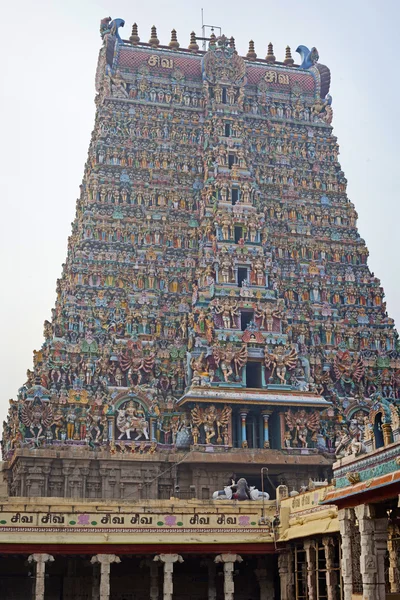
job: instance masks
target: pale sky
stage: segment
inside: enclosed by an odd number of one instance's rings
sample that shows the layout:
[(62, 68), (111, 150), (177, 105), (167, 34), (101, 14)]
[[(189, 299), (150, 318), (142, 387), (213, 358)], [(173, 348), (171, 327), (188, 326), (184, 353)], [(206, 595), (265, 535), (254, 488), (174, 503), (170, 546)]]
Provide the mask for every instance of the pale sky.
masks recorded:
[(400, 94), (398, 31), (400, 4), (397, 0), (336, 0), (329, 2), (310, 0), (253, 1), (169, 0), (137, 3), (130, 0), (95, 1), (91, 0), (20, 0), (16, 6), (9, 2), (2, 6), (2, 29), (0, 43), (2, 65), (0, 170), (1, 226), (0, 246), (1, 282), (0, 418), (4, 418), (10, 397), (16, 398), (17, 390), (26, 381), (26, 368), (32, 368), (32, 352), (43, 344), (43, 321), (50, 318), (55, 299), (55, 287), (65, 255), (94, 120), (94, 82), (98, 51), (101, 45), (99, 22), (102, 17), (123, 18), (127, 22), (121, 36), (128, 40), (133, 22), (138, 22), (140, 39), (148, 41), (152, 24), (156, 25), (161, 44), (169, 43), (171, 29), (176, 28), (180, 45), (187, 47), (192, 29), (201, 36), (201, 11), (204, 7), (205, 23), (221, 26), (227, 36), (234, 35), (239, 53), (246, 54), (249, 40), (253, 38), (258, 56), (265, 57), (268, 42), (272, 42), (278, 60), (283, 60), (286, 45), (290, 45), (293, 53), (299, 44), (318, 47), (321, 62), (331, 68), (334, 118), (333, 125), (341, 150), (339, 159), (348, 181), (348, 194), (359, 214), (359, 230), (370, 251), (369, 265), (384, 285), (389, 314), (400, 323), (400, 276), (397, 269), (400, 209), (396, 187), (398, 173), (400, 126), (398, 101)]

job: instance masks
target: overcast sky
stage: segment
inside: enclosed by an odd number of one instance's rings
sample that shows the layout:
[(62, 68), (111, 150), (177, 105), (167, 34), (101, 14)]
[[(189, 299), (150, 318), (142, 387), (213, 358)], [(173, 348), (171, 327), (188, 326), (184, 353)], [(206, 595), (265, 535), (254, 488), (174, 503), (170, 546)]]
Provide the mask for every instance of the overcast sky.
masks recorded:
[(239, 53), (246, 54), (249, 40), (253, 38), (258, 56), (265, 57), (268, 42), (272, 42), (278, 60), (283, 60), (286, 44), (294, 51), (299, 44), (318, 47), (321, 62), (331, 68), (334, 117), (333, 125), (340, 144), (340, 160), (348, 181), (348, 193), (359, 214), (359, 230), (370, 251), (369, 265), (384, 285), (389, 313), (398, 322), (400, 318), (400, 276), (397, 268), (400, 212), (396, 183), (399, 170), (399, 66), (398, 28), (400, 4), (397, 0), (339, 0), (324, 2), (311, 0), (253, 1), (169, 0), (138, 3), (131, 0), (94, 1), (90, 0), (19, 0), (17, 9), (9, 2), (2, 9), (1, 55), (2, 63), (0, 171), (1, 225), (1, 340), (0, 417), (4, 418), (9, 398), (16, 397), (17, 390), (25, 381), (26, 369), (32, 367), (32, 350), (40, 348), (43, 340), (43, 321), (50, 318), (55, 299), (55, 284), (66, 256), (67, 245), (94, 119), (94, 82), (98, 51), (100, 47), (99, 22), (102, 17), (123, 18), (126, 22), (122, 37), (129, 38), (133, 22), (138, 22), (141, 39), (148, 42), (151, 25), (156, 24), (161, 43), (169, 43), (171, 29), (176, 28), (181, 45), (187, 47), (191, 30), (201, 33), (201, 7), (207, 23), (221, 26), (226, 35), (235, 37)]

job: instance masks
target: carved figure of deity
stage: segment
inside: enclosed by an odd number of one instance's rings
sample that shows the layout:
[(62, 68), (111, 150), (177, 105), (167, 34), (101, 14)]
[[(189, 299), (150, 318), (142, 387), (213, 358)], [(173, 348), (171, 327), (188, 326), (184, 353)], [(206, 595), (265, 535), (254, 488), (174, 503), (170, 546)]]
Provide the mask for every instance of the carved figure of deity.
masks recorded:
[[(193, 426), (199, 428), (202, 426), (204, 431), (206, 444), (210, 444), (215, 436), (217, 436), (216, 444), (221, 444), (223, 440), (221, 433), (230, 422), (232, 410), (231, 407), (226, 406), (221, 410), (217, 410), (215, 406), (211, 405), (202, 410), (197, 404), (191, 411), (192, 433), (193, 435)], [(195, 445), (198, 441), (194, 441)]]
[(32, 401), (25, 401), (22, 405), (20, 414), (22, 423), (31, 431), (33, 437), (38, 441), (41, 435), (53, 422), (53, 413), (50, 403), (42, 401), (39, 397), (35, 397)]
[(116, 427), (121, 432), (118, 438), (119, 440), (126, 434), (127, 439), (131, 439), (131, 432), (136, 432), (137, 436), (134, 440), (139, 440), (143, 435), (147, 441), (149, 439), (148, 428), (148, 424), (143, 411), (139, 405), (132, 401), (130, 401), (123, 407), (117, 409)]
[[(151, 373), (154, 366), (155, 358), (155, 354), (143, 355), (138, 349), (134, 349), (131, 351), (126, 351), (121, 354), (119, 358), (120, 366), (123, 372), (127, 372), (127, 378), (133, 387), (136, 380), (136, 385), (141, 385), (143, 378), (143, 372), (147, 374)], [(142, 314), (142, 323), (146, 315)], [(142, 325), (144, 331), (145, 325)]]
[(267, 345), (264, 350), (265, 360), (265, 364), (267, 368), (272, 367), (270, 378), (271, 383), (272, 382), (275, 374), (278, 379), (279, 383), (283, 385), (287, 382), (285, 378), (287, 370), (291, 370), (296, 367), (298, 355), (294, 347), (285, 355), (283, 346), (278, 346), (274, 353), (269, 353)]
[(365, 369), (363, 361), (360, 357), (353, 359), (348, 351), (342, 352), (343, 351), (338, 351), (335, 357), (334, 364), (334, 371), (340, 391), (344, 393), (348, 389), (349, 394), (353, 395), (357, 384), (359, 383), (364, 374)]
[(260, 328), (265, 330), (269, 332), (272, 332), (274, 328), (274, 319), (282, 319), (282, 314), (281, 305), (272, 306), (268, 303), (264, 305), (259, 304), (256, 308), (254, 313), (256, 317), (261, 319)]
[(236, 321), (235, 317), (239, 315), (238, 306), (238, 301), (231, 301), (227, 299), (223, 300), (222, 302), (218, 299), (215, 305), (215, 312), (217, 315), (221, 315), (223, 323), (224, 328), (230, 329), (236, 327)]
[(213, 356), (216, 364), (222, 371), (225, 382), (230, 382), (230, 378), (235, 372), (236, 379), (239, 379), (239, 372), (247, 362), (248, 353), (247, 352), (247, 346), (243, 345), (240, 349), (235, 348), (230, 342), (226, 347), (216, 346), (213, 347)]
[(293, 412), (290, 408), (285, 415), (286, 424), (292, 434), (291, 439), (291, 445), (296, 447), (300, 444), (303, 448), (308, 448), (308, 436), (309, 432), (315, 432), (319, 429), (320, 421), (319, 413), (316, 411), (312, 413), (307, 413), (304, 409)]

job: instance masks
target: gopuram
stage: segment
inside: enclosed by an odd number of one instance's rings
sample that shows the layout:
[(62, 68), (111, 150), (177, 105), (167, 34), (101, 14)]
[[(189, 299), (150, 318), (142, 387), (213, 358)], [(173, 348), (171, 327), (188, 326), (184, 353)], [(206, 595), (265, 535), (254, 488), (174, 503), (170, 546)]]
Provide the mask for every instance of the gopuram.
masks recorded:
[(210, 36), (207, 50), (201, 52), (194, 32), (187, 49), (181, 47), (174, 29), (168, 45), (162, 45), (153, 26), (149, 42), (141, 42), (136, 23), (128, 40), (121, 38), (124, 20), (106, 18), (99, 25), (102, 41), (96, 75), (96, 116), (66, 257), (51, 318), (44, 323), (44, 341), (3, 424), (3, 474), (7, 489), (0, 503), (0, 598), (16, 600), (336, 600), (400, 598), (399, 556), (400, 430), (400, 348), (393, 320), (388, 316), (380, 280), (368, 269), (368, 250), (357, 229), (357, 212), (345, 193), (347, 181), (338, 161), (339, 149), (333, 131), (329, 68), (319, 63), (318, 49), (298, 46), (299, 65), (287, 46), (283, 62), (277, 60), (270, 42), (265, 58), (258, 58), (252, 40), (244, 58), (236, 52), (234, 38)]

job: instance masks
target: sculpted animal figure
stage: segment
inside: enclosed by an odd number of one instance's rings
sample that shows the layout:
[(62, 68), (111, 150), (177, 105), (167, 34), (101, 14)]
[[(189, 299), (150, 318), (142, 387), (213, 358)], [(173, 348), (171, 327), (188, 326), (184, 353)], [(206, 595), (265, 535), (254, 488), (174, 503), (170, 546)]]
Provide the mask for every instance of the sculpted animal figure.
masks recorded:
[(108, 17), (101, 20), (100, 25), (100, 32), (103, 38), (106, 34), (110, 34), (116, 37), (119, 42), (122, 43), (122, 40), (119, 34), (118, 29), (125, 26), (125, 21), (119, 18), (111, 20), (111, 17)]
[(308, 69), (317, 63), (319, 59), (319, 55), (317, 50), (314, 46), (310, 51), (305, 45), (300, 45), (295, 51), (300, 54), (302, 61), (300, 67), (304, 69)]

